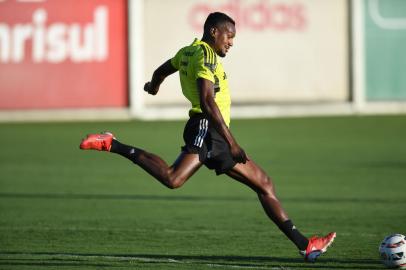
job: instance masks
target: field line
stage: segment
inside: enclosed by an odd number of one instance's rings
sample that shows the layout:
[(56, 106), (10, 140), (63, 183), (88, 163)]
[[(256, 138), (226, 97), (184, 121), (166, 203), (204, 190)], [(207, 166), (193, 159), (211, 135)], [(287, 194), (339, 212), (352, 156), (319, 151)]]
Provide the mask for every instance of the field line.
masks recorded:
[[(281, 270), (288, 270), (291, 268), (270, 266), (247, 264), (225, 263), (213, 263), (207, 262), (200, 260), (182, 260), (171, 258), (154, 258), (142, 256), (133, 256), (113, 255), (91, 254), (58, 253), (52, 253), (40, 252), (36, 253), (22, 252), (0, 252), (0, 256), (5, 256), (9, 257), (13, 255), (18, 256), (40, 256), (42, 260), (47, 260), (47, 258), (43, 258), (43, 256), (48, 256), (52, 258), (59, 258), (81, 260), (102, 260), (106, 261), (127, 262), (157, 263), (183, 264), (196, 265), (204, 265), (208, 267), (215, 268), (222, 267), (220, 268), (241, 269), (258, 269)], [(13, 257), (8, 259), (13, 260)]]

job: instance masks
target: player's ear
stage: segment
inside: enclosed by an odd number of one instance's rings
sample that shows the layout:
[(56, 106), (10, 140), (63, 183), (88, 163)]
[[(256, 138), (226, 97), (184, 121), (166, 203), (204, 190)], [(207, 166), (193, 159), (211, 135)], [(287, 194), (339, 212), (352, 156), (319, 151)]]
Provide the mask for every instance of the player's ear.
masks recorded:
[(210, 34), (212, 38), (215, 38), (217, 29), (215, 28), (217, 27), (214, 27), (210, 28)]

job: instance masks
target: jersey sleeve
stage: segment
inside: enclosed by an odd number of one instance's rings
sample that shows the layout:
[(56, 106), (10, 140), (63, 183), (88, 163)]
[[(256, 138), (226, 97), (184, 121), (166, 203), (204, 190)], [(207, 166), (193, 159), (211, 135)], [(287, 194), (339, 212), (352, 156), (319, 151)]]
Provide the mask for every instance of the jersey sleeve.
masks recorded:
[(182, 49), (178, 51), (175, 56), (171, 59), (171, 63), (174, 68), (178, 70), (179, 70), (180, 56), (181, 58), (182, 53)]
[(194, 55), (192, 59), (193, 63), (195, 79), (201, 78), (206, 79), (214, 83), (215, 83), (214, 71), (216, 66), (216, 57), (213, 52), (209, 51), (206, 47), (202, 46)]

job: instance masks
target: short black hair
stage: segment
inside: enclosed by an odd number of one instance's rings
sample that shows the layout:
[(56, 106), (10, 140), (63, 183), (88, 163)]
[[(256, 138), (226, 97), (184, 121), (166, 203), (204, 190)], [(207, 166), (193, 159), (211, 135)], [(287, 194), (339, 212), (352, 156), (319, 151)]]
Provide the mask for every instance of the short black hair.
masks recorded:
[(204, 33), (209, 33), (211, 28), (213, 27), (217, 27), (221, 24), (227, 22), (231, 23), (231, 24), (235, 25), (235, 21), (230, 17), (224, 13), (218, 12), (214, 12), (209, 14), (204, 24)]

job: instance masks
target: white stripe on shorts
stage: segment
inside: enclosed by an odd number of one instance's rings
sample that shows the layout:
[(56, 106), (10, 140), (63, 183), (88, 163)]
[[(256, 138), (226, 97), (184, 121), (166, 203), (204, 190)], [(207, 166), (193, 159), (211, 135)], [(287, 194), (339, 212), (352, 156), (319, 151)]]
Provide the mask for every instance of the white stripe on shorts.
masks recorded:
[(195, 139), (194, 144), (196, 146), (201, 147), (203, 143), (203, 141), (207, 133), (208, 127), (208, 120), (206, 119), (201, 119), (199, 123), (199, 132)]

